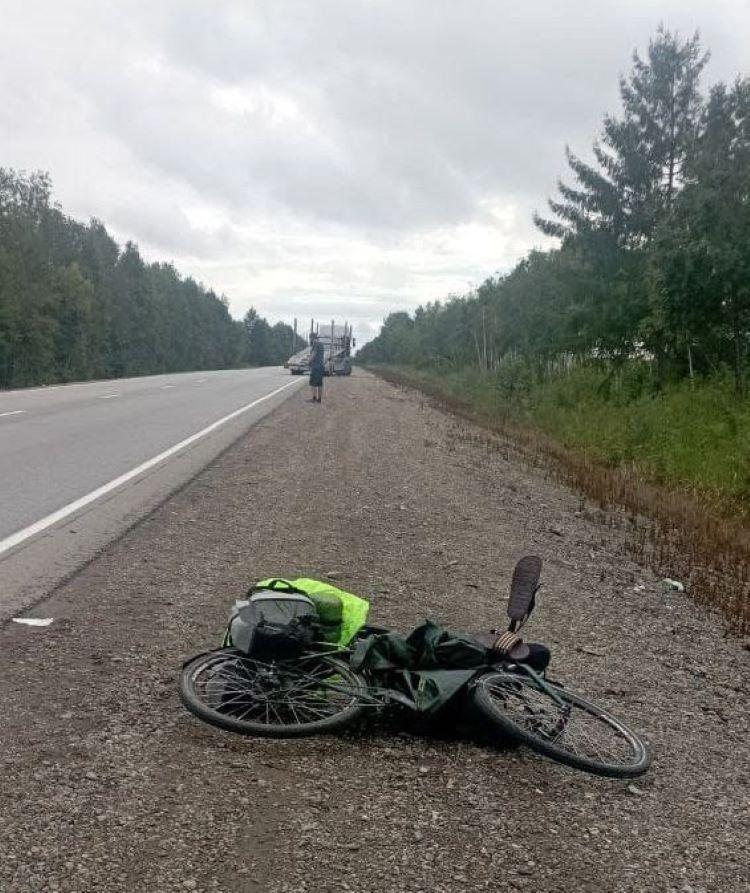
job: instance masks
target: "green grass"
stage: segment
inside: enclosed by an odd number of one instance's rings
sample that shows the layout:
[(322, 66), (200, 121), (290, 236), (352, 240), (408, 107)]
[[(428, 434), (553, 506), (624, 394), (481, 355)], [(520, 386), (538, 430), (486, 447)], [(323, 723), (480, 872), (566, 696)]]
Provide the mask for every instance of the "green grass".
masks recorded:
[(602, 368), (581, 366), (560, 374), (540, 376), (521, 363), (507, 363), (496, 373), (484, 374), (476, 370), (465, 370), (438, 375), (428, 371), (409, 371), (410, 377), (492, 419), (539, 430), (566, 448), (610, 467), (633, 471), (647, 481), (675, 490), (707, 497), (730, 513), (750, 515), (750, 399), (737, 400), (730, 380), (721, 376), (706, 380), (668, 384), (658, 392), (653, 389), (648, 366), (634, 363), (616, 372)]
[(698, 491), (724, 502), (747, 503), (750, 495), (748, 474), (750, 455), (750, 403), (736, 401), (730, 384), (723, 381), (702, 382), (692, 387), (686, 382), (669, 386), (658, 394), (641, 394), (635, 398), (604, 396), (574, 375), (543, 384), (533, 391), (527, 411), (529, 420), (570, 449), (579, 450), (611, 466), (632, 468), (649, 480), (675, 489)]

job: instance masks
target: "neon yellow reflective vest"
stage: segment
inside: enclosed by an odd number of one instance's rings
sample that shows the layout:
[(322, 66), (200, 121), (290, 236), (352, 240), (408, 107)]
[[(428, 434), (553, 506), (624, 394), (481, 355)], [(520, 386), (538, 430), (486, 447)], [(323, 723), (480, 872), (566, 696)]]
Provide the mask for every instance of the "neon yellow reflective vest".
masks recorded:
[(299, 578), (292, 580), (277, 578), (271, 578), (256, 583), (252, 590), (267, 589), (282, 591), (296, 591), (309, 597), (314, 603), (324, 625), (333, 630), (330, 636), (326, 636), (326, 640), (333, 644), (343, 647), (349, 644), (361, 628), (366, 624), (369, 612), (369, 602), (354, 594), (341, 589), (329, 583), (309, 578)]

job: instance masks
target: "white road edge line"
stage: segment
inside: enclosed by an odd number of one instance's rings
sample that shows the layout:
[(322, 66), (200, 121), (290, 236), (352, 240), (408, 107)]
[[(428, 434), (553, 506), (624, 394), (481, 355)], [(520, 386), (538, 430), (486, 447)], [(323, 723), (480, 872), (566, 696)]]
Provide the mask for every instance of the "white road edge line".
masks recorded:
[(108, 395), (98, 395), (99, 400), (100, 399), (110, 399), (115, 398), (120, 396), (120, 394), (110, 394)]
[(223, 417), (145, 462), (40, 520), (0, 540), (0, 555), (8, 551), (33, 536), (45, 530), (164, 461), (183, 449), (201, 439), (226, 423), (288, 388), (300, 382), (294, 381), (284, 385)]
[(0, 413), (0, 417), (9, 416), (20, 414), (23, 414), (27, 411), (21, 410), (16, 410), (14, 411), (9, 411)]

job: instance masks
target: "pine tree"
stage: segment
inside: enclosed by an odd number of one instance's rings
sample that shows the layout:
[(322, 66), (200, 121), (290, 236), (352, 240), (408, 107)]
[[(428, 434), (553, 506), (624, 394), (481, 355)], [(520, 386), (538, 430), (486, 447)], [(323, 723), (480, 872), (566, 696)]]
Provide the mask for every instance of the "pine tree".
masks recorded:
[(549, 200), (555, 219), (545, 219), (536, 215), (534, 220), (543, 232), (559, 237), (582, 236), (598, 231), (608, 234), (618, 247), (638, 247), (649, 240), (657, 223), (672, 204), (681, 182), (683, 168), (694, 141), (701, 110), (701, 98), (698, 90), (700, 75), (708, 56), (701, 51), (698, 34), (683, 42), (674, 34), (660, 27), (655, 39), (650, 42), (645, 61), (635, 51), (631, 76), (621, 79), (622, 117), (606, 116), (601, 139), (593, 148), (596, 165), (589, 165), (567, 149), (567, 159), (577, 182), (576, 188), (559, 182), (561, 200)]
[(750, 80), (736, 81), (731, 89), (720, 83), (711, 92), (694, 152), (684, 169), (686, 184), (675, 205), (674, 212), (661, 228), (655, 244), (653, 267), (657, 285), (654, 314), (660, 325), (661, 337), (676, 350), (686, 349), (691, 373), (694, 361), (693, 348), (697, 347), (701, 358), (713, 365), (724, 362), (733, 369), (737, 392), (743, 391), (747, 334), (750, 327), (750, 147)]

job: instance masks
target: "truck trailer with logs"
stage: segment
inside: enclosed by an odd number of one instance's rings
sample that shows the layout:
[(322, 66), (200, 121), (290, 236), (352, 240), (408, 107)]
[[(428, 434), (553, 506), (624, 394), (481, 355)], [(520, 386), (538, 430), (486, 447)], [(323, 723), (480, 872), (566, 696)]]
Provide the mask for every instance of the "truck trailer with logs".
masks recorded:
[(337, 325), (333, 321), (329, 324), (321, 324), (311, 320), (311, 327), (307, 345), (288, 359), (284, 365), (289, 369), (292, 375), (307, 374), (310, 369), (311, 342), (314, 334), (324, 346), (325, 375), (350, 375), (352, 367), (351, 356), (351, 349), (356, 345), (356, 341), (352, 336), (352, 328), (346, 321), (343, 326)]

